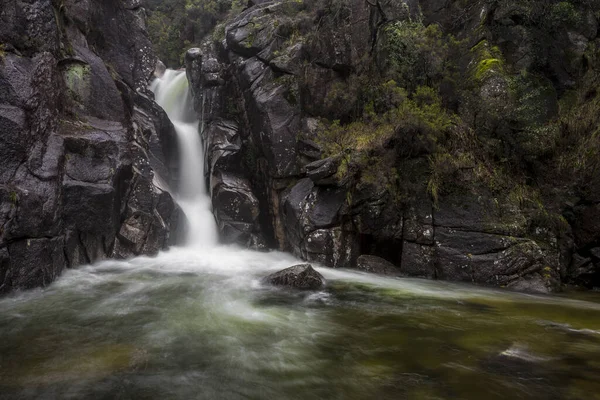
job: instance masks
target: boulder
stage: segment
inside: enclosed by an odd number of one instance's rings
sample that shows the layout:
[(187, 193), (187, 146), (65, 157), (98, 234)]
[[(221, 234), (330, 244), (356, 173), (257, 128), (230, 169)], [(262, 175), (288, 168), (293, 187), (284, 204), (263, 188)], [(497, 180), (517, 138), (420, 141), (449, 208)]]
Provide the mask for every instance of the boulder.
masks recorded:
[(337, 181), (334, 176), (338, 169), (340, 162), (339, 158), (330, 157), (322, 160), (315, 161), (305, 166), (306, 173), (307, 177), (311, 179), (315, 184), (320, 185), (329, 185), (333, 184)]
[(436, 278), (435, 267), (434, 247), (405, 241), (402, 248), (401, 272), (406, 276), (417, 277), (431, 279)]
[(396, 276), (400, 276), (400, 269), (393, 264), (382, 258), (376, 256), (366, 255), (360, 255), (357, 260), (357, 269), (366, 272), (373, 273), (381, 275)]
[(301, 264), (283, 270), (270, 275), (264, 278), (264, 282), (276, 286), (283, 286), (297, 289), (308, 290), (319, 290), (324, 288), (326, 284), (326, 280), (320, 273), (313, 269), (310, 264)]

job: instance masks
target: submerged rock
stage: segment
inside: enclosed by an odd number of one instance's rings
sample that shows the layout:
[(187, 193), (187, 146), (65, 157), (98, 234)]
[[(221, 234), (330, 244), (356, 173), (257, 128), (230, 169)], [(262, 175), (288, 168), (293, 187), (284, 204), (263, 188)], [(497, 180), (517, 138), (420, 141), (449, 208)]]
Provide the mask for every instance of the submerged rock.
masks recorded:
[(300, 265), (296, 265), (270, 275), (264, 278), (264, 282), (277, 286), (284, 286), (306, 290), (316, 290), (323, 289), (326, 284), (326, 280), (320, 273), (313, 269), (310, 264), (302, 264)]

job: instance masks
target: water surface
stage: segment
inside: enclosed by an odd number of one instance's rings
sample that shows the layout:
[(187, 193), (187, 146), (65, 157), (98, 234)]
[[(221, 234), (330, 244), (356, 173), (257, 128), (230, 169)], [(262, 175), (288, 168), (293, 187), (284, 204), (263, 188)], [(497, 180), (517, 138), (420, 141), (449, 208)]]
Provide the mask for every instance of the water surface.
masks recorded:
[(218, 246), (208, 250), (174, 249), (155, 258), (140, 258), (125, 262), (108, 261), (68, 272), (49, 288), (15, 295), (0, 301), (0, 398), (9, 399), (371, 399), (595, 399), (600, 391), (600, 304), (561, 297), (541, 297), (438, 282), (385, 278), (348, 271), (319, 269), (329, 280), (327, 289), (320, 292), (301, 292), (262, 286), (259, 278), (298, 261), (283, 253), (263, 253)]

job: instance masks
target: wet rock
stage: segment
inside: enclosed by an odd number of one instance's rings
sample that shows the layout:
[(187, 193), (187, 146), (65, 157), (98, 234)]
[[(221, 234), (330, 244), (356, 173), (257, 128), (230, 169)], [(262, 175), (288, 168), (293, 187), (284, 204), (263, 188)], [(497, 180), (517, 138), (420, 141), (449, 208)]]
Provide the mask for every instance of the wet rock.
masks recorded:
[(177, 220), (177, 207), (165, 190), (171, 182), (173, 154), (173, 127), (147, 91), (148, 82), (157, 64), (144, 28), (143, 13), (139, 1), (117, 2), (97, 2), (66, 0), (58, 7), (53, 2), (33, 0), (29, 1), (0, 1), (0, 42), (3, 50), (0, 55), (0, 224), (0, 293), (46, 285), (56, 278), (65, 267), (72, 267), (109, 257), (128, 257), (140, 254), (154, 254), (168, 244)]
[(165, 65), (161, 60), (157, 60), (154, 72), (154, 74), (153, 74), (155, 78), (162, 78), (167, 69)]
[(330, 185), (335, 183), (334, 175), (335, 175), (338, 169), (340, 160), (337, 158), (330, 157), (325, 159), (316, 161), (309, 164), (305, 166), (306, 173), (307, 177), (311, 179), (315, 184), (320, 185)]
[(525, 236), (527, 228), (527, 218), (517, 210), (511, 207), (507, 204), (497, 204), (492, 196), (487, 197), (481, 196), (477, 197), (465, 195), (453, 195), (442, 198), (437, 208), (434, 210), (433, 217), (437, 226), (464, 231), (481, 232), (492, 234), (515, 236)]
[[(306, 178), (301, 180), (283, 196), (281, 205), (285, 231), (293, 252), (300, 257), (305, 256), (309, 253), (315, 254), (319, 253), (323, 256), (316, 258), (327, 260), (330, 265), (340, 266), (347, 261), (347, 257), (339, 252), (339, 248), (343, 246), (343, 237), (341, 230), (337, 229), (337, 234), (324, 231), (337, 224), (340, 218), (340, 210), (345, 200), (345, 192), (340, 188), (316, 187), (310, 179)], [(324, 245), (321, 249), (317, 250), (317, 243)]]
[(324, 288), (326, 284), (326, 281), (322, 275), (312, 268), (311, 264), (303, 264), (301, 265), (296, 265), (270, 275), (264, 278), (264, 282), (277, 286), (283, 286), (305, 290), (319, 290)]
[(405, 241), (402, 248), (401, 272), (406, 276), (417, 277), (432, 279), (436, 277), (434, 261), (435, 261), (434, 254), (435, 249), (432, 246), (422, 245), (415, 243)]
[(205, 171), (209, 174), (217, 174), (220, 172), (228, 172), (242, 174), (244, 173), (241, 161), (241, 138), (237, 124), (231, 121), (219, 120), (211, 123), (204, 132), (205, 134), (206, 161), (208, 169)]
[[(448, 91), (454, 105), (444, 104), (466, 120), (473, 120), (474, 132), (484, 132), (486, 145), (495, 146), (500, 136), (516, 139), (530, 124), (542, 125), (556, 116), (559, 95), (583, 69), (581, 51), (597, 33), (597, 22), (582, 11), (582, 26), (563, 32), (554, 44), (538, 30), (525, 23), (522, 8), (499, 2), (466, 9), (455, 1), (381, 0), (369, 2), (349, 0), (335, 12), (304, 2), (303, 12), (292, 14), (295, 4), (254, 1), (225, 28), (225, 39), (217, 44), (205, 43), (185, 56), (196, 108), (207, 124), (204, 130), (208, 179), (223, 171), (246, 181), (244, 191), (252, 194), (260, 211), (259, 223), (236, 217), (226, 221), (217, 216), (221, 230), (234, 236), (257, 229), (281, 250), (287, 250), (304, 259), (336, 267), (354, 267), (360, 254), (370, 254), (391, 261), (404, 275), (504, 286), (519, 290), (543, 291), (556, 286), (560, 267), (565, 275), (572, 246), (560, 244), (550, 230), (536, 229), (530, 211), (484, 188), (474, 188), (469, 168), (461, 168), (452, 178), (474, 190), (452, 189), (438, 197), (435, 209), (430, 194), (413, 182), (402, 183), (403, 201), (389, 191), (363, 179), (365, 171), (349, 169), (346, 180), (337, 180), (339, 158), (325, 158), (318, 120), (320, 116), (330, 120), (353, 121), (365, 104), (358, 104), (354, 79), (365, 65), (364, 54), (385, 58), (385, 26), (423, 14), (425, 24), (439, 26), (444, 33), (460, 34), (473, 30), (473, 44), (486, 40), (506, 54), (506, 64), (523, 70), (540, 62), (553, 78), (535, 78), (522, 84), (536, 99), (525, 107), (528, 115), (505, 114), (514, 99), (509, 72), (493, 74), (479, 82), (473, 94), (479, 105), (460, 107), (454, 86), (442, 81), (441, 92)], [(573, 233), (576, 244), (585, 256), (600, 243), (594, 223), (598, 195), (572, 206), (576, 228)], [(409, 151), (391, 141), (383, 151), (401, 176), (402, 170), (429, 169), (430, 146), (420, 144), (418, 151)], [(469, 69), (478, 60), (464, 59), (456, 64)], [(570, 59), (560, 47), (576, 49)], [(498, 157), (503, 159), (505, 149), (498, 148)], [(298, 41), (289, 31), (301, 33)], [(592, 269), (596, 258), (584, 266)], [(308, 34), (318, 27), (318, 35)], [(426, 76), (436, 82), (441, 77)]]
[(253, 193), (249, 181), (236, 175), (230, 174), (223, 172), (218, 172), (211, 180), (211, 190), (214, 207), (214, 212), (222, 239), (227, 243), (236, 243), (244, 245), (256, 244), (259, 248), (263, 240), (260, 234), (259, 223), (260, 210), (258, 200)]
[(436, 233), (436, 252), (438, 260), (438, 277), (442, 279), (458, 281), (483, 283), (494, 285), (508, 285), (518, 290), (545, 292), (555, 289), (555, 282), (558, 278), (556, 268), (558, 261), (546, 255), (535, 241), (521, 238), (477, 232), (468, 232), (445, 228), (437, 228)]
[(393, 264), (382, 258), (376, 256), (366, 255), (360, 255), (357, 260), (357, 269), (366, 272), (373, 273), (381, 275), (396, 276), (400, 276), (400, 269)]
[(600, 269), (593, 263), (591, 258), (582, 256), (578, 254), (574, 254), (568, 272), (568, 277), (571, 283), (590, 288), (597, 286), (600, 281)]
[(5, 265), (4, 277), (0, 269), (0, 287), (0, 293), (5, 293), (12, 290), (21, 290), (34, 288), (40, 286), (46, 286), (55, 280), (60, 274), (65, 266), (65, 262), (63, 248), (64, 240), (61, 236), (53, 239), (26, 239), (13, 242), (8, 245), (4, 254), (4, 258), (0, 265)]
[(522, 278), (508, 284), (506, 287), (513, 290), (521, 292), (538, 293), (548, 293), (551, 291), (546, 281), (541, 274), (529, 274)]

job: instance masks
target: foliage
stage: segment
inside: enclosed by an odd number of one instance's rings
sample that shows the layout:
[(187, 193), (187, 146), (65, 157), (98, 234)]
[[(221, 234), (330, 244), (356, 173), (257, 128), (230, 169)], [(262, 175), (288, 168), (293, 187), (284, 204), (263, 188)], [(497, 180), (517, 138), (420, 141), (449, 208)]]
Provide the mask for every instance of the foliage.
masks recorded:
[[(243, 6), (241, 0), (173, 0), (169, 1), (151, 0), (148, 5), (150, 11), (148, 19), (148, 32), (160, 59), (170, 67), (177, 67), (182, 64), (184, 52), (190, 47), (199, 44), (202, 39), (211, 32), (216, 25), (232, 10), (237, 13)], [(222, 32), (224, 38), (224, 26)]]
[(573, 27), (580, 23), (582, 18), (580, 14), (572, 3), (568, 1), (562, 1), (552, 5), (550, 12), (547, 18), (550, 25), (556, 27), (562, 25), (566, 25), (570, 27)]
[(390, 23), (383, 29), (379, 57), (380, 68), (384, 69), (388, 75), (400, 83), (410, 91), (421, 85), (430, 85), (441, 75), (450, 73), (445, 70), (449, 65), (446, 61), (451, 50), (451, 45), (456, 43), (453, 37), (444, 37), (438, 25), (425, 26), (421, 20), (407, 20)]
[[(367, 110), (368, 118), (345, 124), (335, 121), (330, 124), (323, 124), (319, 132), (317, 141), (327, 156), (341, 157), (341, 162), (337, 177), (341, 180), (352, 178), (352, 174), (358, 173), (360, 182), (388, 190), (401, 199), (407, 186), (399, 173), (398, 162), (402, 163), (402, 159), (408, 159), (417, 155), (435, 152), (438, 141), (451, 131), (457, 121), (456, 116), (443, 109), (440, 96), (434, 89), (429, 87), (418, 87), (411, 96), (407, 97), (404, 90), (395, 86), (395, 82), (391, 81), (383, 85), (399, 104), (385, 113), (377, 114), (372, 110)], [(390, 152), (388, 148), (397, 148), (396, 152)], [(396, 159), (394, 155), (400, 155), (400, 160)]]
[(491, 46), (487, 40), (483, 40), (471, 49), (474, 59), (473, 64), (475, 67), (472, 73), (474, 79), (480, 83), (493, 76), (496, 74), (504, 75), (506, 74), (505, 65), (501, 50), (496, 46)]

